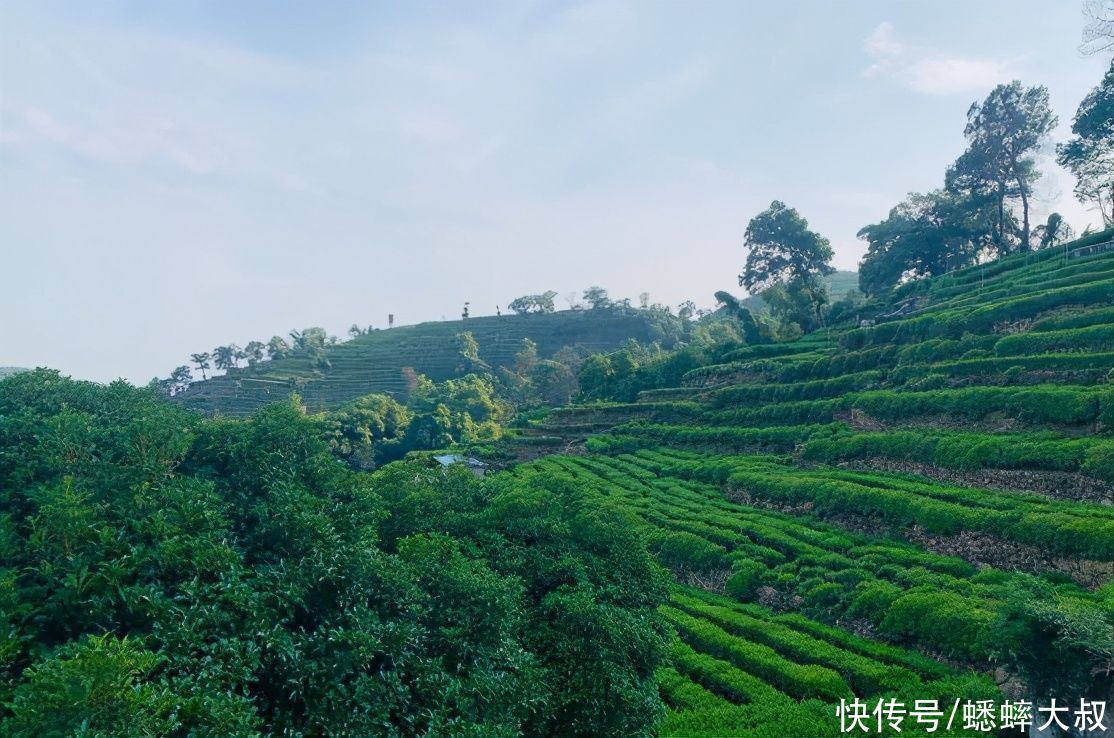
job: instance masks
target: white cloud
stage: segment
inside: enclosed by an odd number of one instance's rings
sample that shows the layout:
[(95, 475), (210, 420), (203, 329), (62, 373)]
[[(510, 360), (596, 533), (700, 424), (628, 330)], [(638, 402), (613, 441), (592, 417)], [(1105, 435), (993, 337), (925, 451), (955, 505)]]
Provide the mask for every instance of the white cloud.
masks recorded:
[(879, 24), (868, 38), (864, 41), (864, 49), (873, 56), (880, 57), (889, 57), (901, 55), (905, 47), (896, 38), (893, 24), (884, 21)]
[(892, 23), (882, 21), (863, 42), (863, 48), (873, 61), (862, 73), (867, 77), (885, 77), (896, 81), (911, 90), (925, 94), (941, 96), (984, 91), (1013, 77), (1013, 62), (1006, 60), (996, 60), (966, 57), (945, 53), (932, 48), (912, 45), (900, 40)]

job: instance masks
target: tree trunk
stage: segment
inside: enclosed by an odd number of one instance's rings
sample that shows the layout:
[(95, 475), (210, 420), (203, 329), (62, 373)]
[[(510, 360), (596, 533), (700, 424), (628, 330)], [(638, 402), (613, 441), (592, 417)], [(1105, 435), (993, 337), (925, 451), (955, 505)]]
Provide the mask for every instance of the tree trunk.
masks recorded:
[(1031, 247), (1030, 240), (1029, 201), (1023, 178), (1019, 175), (1017, 178), (1018, 185), (1023, 207), (1023, 216), (1022, 239), (1021, 250), (1025, 251), (1029, 251)]
[(997, 228), (995, 239), (999, 257), (1004, 256), (1004, 186), (1000, 182), (997, 191), (997, 203), (998, 207)]

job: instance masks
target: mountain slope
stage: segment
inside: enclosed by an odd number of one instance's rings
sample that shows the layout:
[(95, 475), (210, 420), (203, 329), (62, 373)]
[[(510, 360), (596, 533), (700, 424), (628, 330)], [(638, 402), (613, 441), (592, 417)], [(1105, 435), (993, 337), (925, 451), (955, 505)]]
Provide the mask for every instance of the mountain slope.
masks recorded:
[(227, 374), (196, 383), (174, 398), (187, 406), (204, 412), (235, 416), (245, 415), (297, 391), (311, 411), (330, 408), (370, 393), (386, 393), (402, 398), (407, 390), (403, 369), (411, 369), (437, 382), (457, 375), (461, 360), (455, 336), (468, 330), (479, 343), (480, 357), (493, 367), (510, 366), (527, 338), (535, 342), (540, 357), (547, 358), (566, 346), (578, 346), (596, 353), (613, 350), (633, 338), (641, 342), (661, 341), (664, 347), (671, 347), (683, 329), (679, 319), (656, 311), (618, 308), (534, 314), (480, 317), (457, 321), (431, 322), (378, 331), (326, 349), (327, 366), (319, 367), (304, 356), (263, 362), (252, 368), (233, 369)]

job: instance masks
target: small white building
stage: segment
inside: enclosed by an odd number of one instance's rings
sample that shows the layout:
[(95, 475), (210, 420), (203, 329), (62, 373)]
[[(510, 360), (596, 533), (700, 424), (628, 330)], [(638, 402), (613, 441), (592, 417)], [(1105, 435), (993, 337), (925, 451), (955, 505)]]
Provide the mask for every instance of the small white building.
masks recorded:
[(475, 476), (480, 477), (485, 475), (488, 465), (480, 460), (470, 457), (466, 457), (459, 455), (449, 455), (436, 455), (432, 457), (442, 468), (447, 468), (455, 464), (465, 464), (472, 472)]

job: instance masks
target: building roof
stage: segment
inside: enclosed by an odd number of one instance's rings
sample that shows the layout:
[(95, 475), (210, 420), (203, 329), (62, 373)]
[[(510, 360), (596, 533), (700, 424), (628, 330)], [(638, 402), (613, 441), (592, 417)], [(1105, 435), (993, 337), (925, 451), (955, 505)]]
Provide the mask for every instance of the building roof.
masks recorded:
[(446, 467), (456, 463), (464, 463), (470, 467), (477, 468), (485, 468), (487, 464), (477, 459), (470, 457), (466, 457), (458, 455), (436, 455), (431, 457), (441, 465)]

